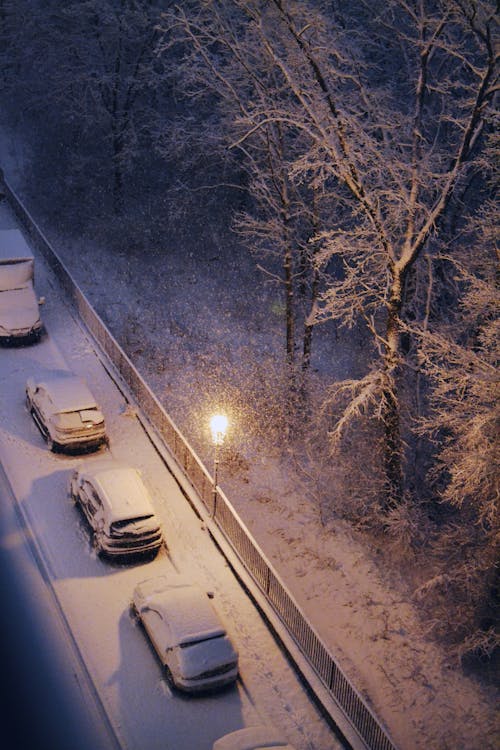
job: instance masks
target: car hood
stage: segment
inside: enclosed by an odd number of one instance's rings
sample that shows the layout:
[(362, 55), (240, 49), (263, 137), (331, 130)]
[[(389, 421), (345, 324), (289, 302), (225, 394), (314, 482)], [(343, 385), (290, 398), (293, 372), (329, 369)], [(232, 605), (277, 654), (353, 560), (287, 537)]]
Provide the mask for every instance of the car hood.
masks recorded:
[(236, 663), (238, 655), (227, 636), (220, 636), (220, 637), (198, 643), (193, 643), (183, 648), (178, 648), (179, 667), (182, 677), (186, 679), (195, 679), (231, 663)]
[(34, 291), (31, 285), (18, 289), (0, 292), (0, 326), (8, 330), (22, 329), (31, 327), (40, 320), (38, 304)]

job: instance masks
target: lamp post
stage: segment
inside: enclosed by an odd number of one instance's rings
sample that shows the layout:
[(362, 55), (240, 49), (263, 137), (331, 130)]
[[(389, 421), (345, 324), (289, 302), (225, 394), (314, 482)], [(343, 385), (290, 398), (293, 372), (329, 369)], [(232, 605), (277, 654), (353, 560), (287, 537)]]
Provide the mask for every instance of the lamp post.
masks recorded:
[(228, 424), (228, 420), (225, 415), (217, 414), (212, 417), (210, 421), (210, 427), (212, 435), (212, 441), (214, 445), (214, 470), (213, 493), (213, 501), (212, 516), (215, 516), (217, 499), (218, 470), (219, 460), (219, 452), (224, 440)]

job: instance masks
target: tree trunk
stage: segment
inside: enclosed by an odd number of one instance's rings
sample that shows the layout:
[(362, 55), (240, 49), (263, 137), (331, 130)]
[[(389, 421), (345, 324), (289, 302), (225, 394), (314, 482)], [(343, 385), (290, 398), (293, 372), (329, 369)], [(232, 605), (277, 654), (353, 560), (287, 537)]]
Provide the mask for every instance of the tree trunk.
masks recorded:
[(385, 402), (384, 415), (385, 442), (384, 449), (384, 463), (386, 482), (386, 495), (384, 503), (384, 509), (389, 510), (400, 504), (402, 500), (404, 489), (403, 456), (400, 427), (399, 403), (393, 380), (386, 389), (384, 395)]
[[(304, 325), (303, 346), (302, 367), (302, 371), (305, 372), (309, 369), (311, 360), (312, 344), (312, 335), (313, 325), (307, 323), (307, 317)], [(317, 301), (319, 284), (319, 272), (314, 268), (311, 289), (310, 310), (313, 310)]]
[(114, 133), (113, 136), (112, 146), (113, 150), (112, 154), (113, 176), (113, 207), (115, 215), (120, 216), (123, 210), (124, 198), (123, 185), (124, 187), (122, 160), (123, 143), (122, 139), (118, 134)]
[[(312, 259), (307, 258), (305, 251), (301, 254), (301, 280), (301, 284), (303, 288), (302, 294), (305, 299), (306, 291), (306, 271), (308, 267), (312, 270), (311, 293), (309, 308), (310, 314), (315, 308), (318, 296), (319, 284), (319, 272), (314, 263), (314, 258), (318, 249), (318, 244), (314, 242)], [(307, 323), (308, 316), (306, 315), (304, 326), (303, 341), (302, 370), (304, 374), (308, 370), (310, 366), (312, 346), (312, 325)], [(312, 239), (318, 234), (320, 223), (317, 205), (316, 194), (316, 190), (313, 190), (311, 203), (312, 205)], [(302, 388), (305, 383), (302, 380)], [(304, 308), (306, 304), (304, 300)]]
[(390, 510), (402, 502), (404, 487), (403, 460), (403, 451), (400, 427), (400, 407), (397, 392), (397, 383), (400, 354), (400, 336), (399, 315), (402, 303), (403, 289), (403, 278), (401, 273), (394, 268), (388, 308), (388, 315), (386, 327), (386, 338), (387, 342), (384, 365), (386, 383), (383, 394), (384, 402), (383, 417), (385, 437), (384, 452), (384, 465), (386, 481), (386, 496), (384, 504), (385, 510)]
[(115, 60), (114, 82), (112, 92), (110, 113), (111, 119), (112, 145), (113, 185), (113, 206), (115, 215), (120, 215), (123, 208), (123, 179), (122, 156), (124, 145), (122, 119), (120, 116), (119, 98), (122, 72), (122, 37), (121, 28), (122, 18), (121, 15), (119, 20), (120, 26), (119, 42)]
[(286, 189), (286, 183), (283, 183), (283, 192), (281, 198), (282, 203), (281, 210), (281, 222), (283, 257), (283, 268), (285, 288), (285, 315), (286, 337), (286, 360), (289, 368), (293, 387), (295, 382), (294, 373), (295, 349), (295, 322), (294, 299), (293, 258), (289, 227), (289, 208), (288, 199), (285, 193)]
[(288, 242), (285, 251), (284, 262), (286, 309), (286, 355), (288, 365), (293, 368), (295, 356), (295, 351), (294, 297), (292, 263), (292, 254)]

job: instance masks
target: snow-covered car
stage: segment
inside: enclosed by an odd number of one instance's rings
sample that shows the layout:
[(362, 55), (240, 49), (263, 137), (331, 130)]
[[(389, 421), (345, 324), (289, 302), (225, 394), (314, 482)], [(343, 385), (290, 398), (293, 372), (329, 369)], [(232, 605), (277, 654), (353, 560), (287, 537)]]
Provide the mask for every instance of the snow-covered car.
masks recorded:
[(0, 288), (0, 342), (7, 344), (19, 342), (35, 341), (39, 339), (43, 330), (43, 325), (40, 317), (39, 306), (43, 300), (38, 300), (30, 283), (8, 290)]
[(280, 733), (272, 728), (264, 726), (255, 726), (241, 729), (226, 735), (217, 740), (213, 745), (213, 750), (271, 750), (271, 748), (281, 748), (281, 750), (295, 750)]
[(80, 451), (94, 449), (107, 442), (104, 416), (86, 383), (83, 379), (69, 373), (54, 373), (39, 379), (29, 378), (26, 384), (26, 403), (28, 409), (46, 442), (49, 450)]
[(194, 584), (182, 576), (175, 575), (169, 576), (164, 575), (141, 582), (134, 590), (133, 607), (141, 621), (157, 654), (174, 686), (185, 692), (200, 692), (222, 687), (235, 681), (238, 675), (238, 655), (224, 627), (207, 594)]
[(135, 468), (111, 459), (106, 459), (81, 465), (72, 472), (69, 483), (70, 496), (81, 509), (92, 531), (94, 546), (98, 553), (109, 557), (120, 558), (134, 558), (140, 556), (156, 556), (163, 542), (163, 535), (160, 523), (155, 513), (150, 496), (139, 471)]
[(15, 229), (0, 230), (0, 342), (8, 344), (38, 340), (43, 330), (43, 326), (40, 316), (39, 305), (43, 303), (43, 297), (38, 301), (33, 287), (34, 271), (34, 257), (21, 232)]

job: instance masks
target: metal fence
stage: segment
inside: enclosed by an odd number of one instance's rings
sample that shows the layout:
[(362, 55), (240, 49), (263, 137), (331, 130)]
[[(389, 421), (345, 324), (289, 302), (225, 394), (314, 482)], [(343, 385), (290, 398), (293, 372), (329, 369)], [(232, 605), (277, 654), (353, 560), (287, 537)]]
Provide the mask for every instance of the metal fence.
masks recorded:
[(7, 198), (18, 219), (57, 277), (63, 289), (72, 301), (82, 321), (111, 361), (127, 385), (148, 420), (162, 439), (222, 532), (285, 626), (290, 635), (365, 746), (371, 750), (396, 750), (387, 733), (366, 703), (344, 674), (279, 577), (231, 505), (224, 493), (218, 488), (214, 497), (212, 477), (92, 307), (74, 281), (20, 200), (4, 181)]

